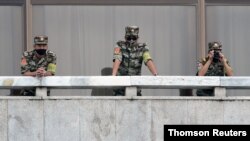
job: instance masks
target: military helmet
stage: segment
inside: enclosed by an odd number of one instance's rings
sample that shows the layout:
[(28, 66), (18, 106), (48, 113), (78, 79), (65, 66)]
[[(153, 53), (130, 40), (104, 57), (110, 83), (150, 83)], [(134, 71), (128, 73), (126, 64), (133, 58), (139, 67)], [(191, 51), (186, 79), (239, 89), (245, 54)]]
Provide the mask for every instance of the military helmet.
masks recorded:
[(48, 42), (48, 37), (46, 36), (38, 36), (34, 37), (34, 44), (42, 44), (46, 45)]
[(131, 36), (135, 36), (138, 37), (139, 31), (139, 27), (137, 26), (127, 26), (125, 29), (126, 34), (125, 32), (125, 37)]
[(222, 48), (222, 44), (220, 42), (214, 41), (216, 42), (209, 42), (208, 44), (209, 50), (213, 50), (216, 49), (221, 50)]

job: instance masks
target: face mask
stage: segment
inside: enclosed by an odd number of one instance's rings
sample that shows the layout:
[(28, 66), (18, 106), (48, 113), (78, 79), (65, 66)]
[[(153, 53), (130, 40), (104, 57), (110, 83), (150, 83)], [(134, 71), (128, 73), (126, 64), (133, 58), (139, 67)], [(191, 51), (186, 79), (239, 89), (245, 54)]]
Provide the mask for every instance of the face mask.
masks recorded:
[(46, 53), (46, 49), (36, 49), (35, 51), (40, 55), (44, 55)]
[(135, 43), (137, 39), (137, 37), (135, 36), (128, 36), (126, 39), (126, 41), (130, 43), (131, 44)]

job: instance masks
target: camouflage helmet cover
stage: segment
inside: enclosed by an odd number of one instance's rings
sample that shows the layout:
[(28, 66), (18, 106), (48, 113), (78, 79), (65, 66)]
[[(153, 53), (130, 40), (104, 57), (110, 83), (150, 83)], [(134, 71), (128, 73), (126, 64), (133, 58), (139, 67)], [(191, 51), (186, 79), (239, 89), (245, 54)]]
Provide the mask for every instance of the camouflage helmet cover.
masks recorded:
[(125, 35), (126, 37), (131, 36), (137, 36), (138, 38), (139, 31), (139, 27), (137, 26), (127, 26), (125, 29), (125, 33), (126, 31)]
[(34, 44), (42, 44), (46, 45), (48, 42), (48, 37), (46, 36), (38, 36), (34, 37)]
[(222, 47), (222, 44), (220, 42), (214, 41), (216, 42), (209, 42), (208, 44), (209, 50), (220, 49), (221, 51)]

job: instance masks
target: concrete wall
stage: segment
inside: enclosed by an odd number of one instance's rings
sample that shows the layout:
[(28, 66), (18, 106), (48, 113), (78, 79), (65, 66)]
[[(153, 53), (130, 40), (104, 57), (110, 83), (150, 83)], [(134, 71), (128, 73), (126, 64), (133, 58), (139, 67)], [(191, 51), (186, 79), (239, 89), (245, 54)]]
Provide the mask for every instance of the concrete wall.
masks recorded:
[(250, 98), (246, 97), (205, 98), (195, 97), (107, 97), (50, 97), (43, 99), (39, 97), (0, 97), (0, 137), (1, 141), (143, 141), (163, 141), (163, 128), (164, 124), (250, 124)]

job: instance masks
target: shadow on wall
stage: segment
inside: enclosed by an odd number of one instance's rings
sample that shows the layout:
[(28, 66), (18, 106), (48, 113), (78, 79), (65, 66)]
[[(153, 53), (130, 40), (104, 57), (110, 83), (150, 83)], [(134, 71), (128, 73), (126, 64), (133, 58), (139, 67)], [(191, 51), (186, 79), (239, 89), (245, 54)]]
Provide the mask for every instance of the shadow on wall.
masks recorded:
[(22, 93), (22, 89), (10, 89), (10, 94), (8, 95), (13, 96), (22, 96), (21, 91)]
[(180, 96), (193, 96), (193, 90), (191, 89), (180, 89), (179, 92), (180, 92)]
[[(113, 89), (111, 88), (96, 88), (92, 90), (91, 95), (92, 96), (113, 96)], [(104, 76), (111, 76), (112, 74), (112, 68), (108, 67), (104, 68), (101, 70), (101, 75)]]

